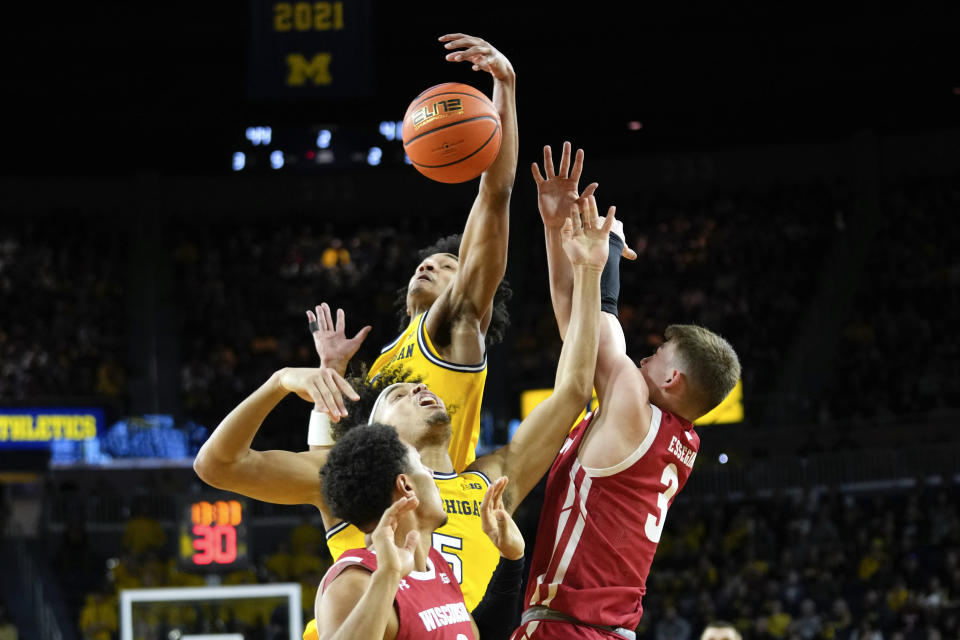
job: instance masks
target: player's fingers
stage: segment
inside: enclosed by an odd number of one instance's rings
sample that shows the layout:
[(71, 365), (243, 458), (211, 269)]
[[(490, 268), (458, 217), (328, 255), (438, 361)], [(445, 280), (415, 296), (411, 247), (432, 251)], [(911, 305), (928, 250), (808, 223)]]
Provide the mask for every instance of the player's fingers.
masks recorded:
[(308, 310), (307, 309), (306, 313), (308, 321), (308, 330), (312, 333), (319, 331), (319, 325), (317, 321), (316, 317), (312, 311)]
[(576, 151), (570, 177), (575, 183), (579, 183), (583, 167), (584, 157), (584, 152), (581, 148)]
[(359, 396), (349, 383), (338, 374), (335, 373), (334, 381), (342, 393), (355, 402), (359, 400)]
[(586, 197), (594, 194), (599, 185), (597, 182), (593, 182), (584, 189), (580, 197)]
[(638, 254), (631, 248), (629, 246), (625, 245), (622, 251), (622, 256), (631, 261), (638, 259)]
[(406, 537), (403, 545), (403, 549), (411, 553), (414, 553), (419, 542), (420, 534), (418, 530), (411, 530)]
[(544, 148), (544, 171), (546, 175), (547, 179), (557, 176), (554, 169), (552, 154), (552, 149), (548, 144)]
[(351, 343), (356, 343), (357, 347), (363, 342), (371, 330), (372, 330), (372, 326), (367, 326), (363, 327), (353, 338), (349, 339)]
[(569, 177), (571, 154), (571, 144), (569, 141), (565, 141), (562, 146), (561, 162), (558, 176), (565, 179)]
[(381, 518), (380, 524), (389, 526), (396, 522), (401, 515), (416, 508), (418, 504), (418, 499), (414, 494), (402, 497), (396, 501), (386, 510)]
[(339, 422), (340, 414), (332, 395), (322, 382), (317, 380), (313, 380), (310, 389), (314, 402), (319, 406), (323, 406), (325, 411), (334, 422)]
[(346, 416), (347, 412), (343, 400), (342, 394), (334, 377), (335, 373), (328, 369), (323, 369), (321, 373), (324, 383), (319, 386), (326, 402), (329, 408), (332, 401), (332, 407), (335, 408), (340, 416)]
[(538, 186), (545, 181), (540, 171), (539, 165), (535, 161), (531, 166), (532, 175), (535, 182)]
[(327, 303), (322, 303), (321, 307), (323, 314), (324, 322), (321, 326), (325, 328), (325, 330), (329, 331), (333, 331), (335, 327), (330, 308)]
[(603, 224), (602, 230), (609, 233), (613, 225), (615, 220), (616, 206), (610, 206)]
[(335, 328), (338, 333), (343, 333), (345, 329), (345, 313), (342, 308), (337, 308), (337, 318)]
[(561, 234), (563, 238), (570, 238), (573, 234), (573, 218), (579, 214), (575, 214), (567, 217), (564, 220), (563, 226), (561, 228)]

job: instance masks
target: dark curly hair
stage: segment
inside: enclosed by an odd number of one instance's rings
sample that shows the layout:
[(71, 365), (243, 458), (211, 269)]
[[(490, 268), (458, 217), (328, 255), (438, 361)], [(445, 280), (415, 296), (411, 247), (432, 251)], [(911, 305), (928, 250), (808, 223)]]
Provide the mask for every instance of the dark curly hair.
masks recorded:
[[(485, 345), (489, 347), (502, 341), (506, 330), (510, 324), (510, 318), (506, 303), (512, 298), (513, 292), (508, 281), (504, 278), (500, 283), (494, 296), (491, 321), (485, 336)], [(419, 251), (417, 260), (422, 261), (432, 255), (439, 253), (448, 253), (458, 257), (462, 234), (454, 234), (439, 239), (433, 244)], [(398, 311), (399, 325), (398, 331), (402, 332), (408, 325), (410, 320), (406, 312), (406, 298), (408, 290), (406, 286), (397, 290), (397, 297), (394, 304)]]
[(410, 472), (407, 448), (403, 444), (394, 428), (380, 424), (370, 424), (357, 427), (345, 434), (330, 450), (326, 463), (319, 473), (322, 484), (323, 497), (334, 516), (368, 532), (375, 528), (384, 511), (393, 503), (393, 487), (397, 475)]
[[(422, 383), (422, 377), (413, 375), (408, 369), (397, 366), (392, 367), (386, 366), (371, 380), (367, 380), (368, 374), (368, 368), (364, 363), (361, 367), (358, 375), (348, 377), (347, 381), (357, 393), (359, 401), (347, 403), (348, 417), (341, 418), (339, 422), (331, 424), (331, 436), (336, 443), (348, 432), (356, 428), (367, 424), (370, 414), (377, 399), (383, 390), (393, 384), (402, 382), (415, 383)], [(447, 405), (446, 410), (448, 415), (452, 417), (457, 411), (457, 405)]]
[(348, 377), (347, 381), (359, 396), (359, 401), (347, 403), (348, 416), (335, 423), (331, 423), (331, 435), (336, 443), (348, 432), (359, 426), (366, 425), (371, 412), (376, 401), (383, 389), (395, 383), (404, 382), (418, 383), (422, 381), (421, 377), (413, 376), (409, 370), (401, 367), (385, 367), (371, 381), (367, 381), (368, 373), (368, 367), (363, 364), (358, 375)]

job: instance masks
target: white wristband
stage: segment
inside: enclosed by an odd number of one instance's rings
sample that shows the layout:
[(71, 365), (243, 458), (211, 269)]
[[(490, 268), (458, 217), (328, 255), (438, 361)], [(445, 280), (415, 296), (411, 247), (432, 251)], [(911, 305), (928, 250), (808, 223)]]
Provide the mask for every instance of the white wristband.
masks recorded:
[(325, 413), (312, 410), (309, 422), (307, 444), (313, 446), (332, 446), (334, 443), (331, 432), (331, 424), (329, 416)]

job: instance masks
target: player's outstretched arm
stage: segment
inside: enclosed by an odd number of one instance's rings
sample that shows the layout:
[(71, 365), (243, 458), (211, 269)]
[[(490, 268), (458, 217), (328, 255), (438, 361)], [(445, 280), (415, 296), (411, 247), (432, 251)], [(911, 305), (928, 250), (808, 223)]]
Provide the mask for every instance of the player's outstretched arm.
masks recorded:
[(505, 502), (511, 513), (548, 469), (566, 437), (570, 426), (590, 399), (599, 338), (600, 302), (600, 275), (606, 260), (609, 231), (614, 220), (613, 209), (601, 226), (594, 197), (581, 200), (583, 212), (568, 219), (561, 231), (566, 258), (571, 262), (574, 282), (572, 305), (568, 335), (572, 337), (565, 341), (562, 349), (553, 393), (532, 411), (521, 424), (510, 443), (492, 453), (477, 460), (471, 466), (493, 477), (504, 475), (510, 479)]
[(515, 180), (518, 153), (518, 136), (515, 94), (516, 76), (510, 61), (489, 43), (479, 38), (459, 33), (446, 35), (439, 38), (451, 52), (447, 54), (447, 60), (457, 62), (464, 61), (472, 63), (474, 70), (489, 72), (494, 79), (493, 101), (499, 113), (502, 127), (501, 146), (497, 157), (481, 177), (479, 191), (466, 222), (459, 251), (459, 266), (457, 276), (450, 288), (435, 304), (427, 319), (427, 333), (437, 335), (440, 328), (454, 318), (476, 323), (480, 333), (479, 339), (467, 338), (463, 344), (452, 343), (450, 357), (456, 363), (475, 364), (481, 361), (485, 350), (483, 339), (491, 319), (493, 298), (506, 270), (509, 229), (509, 202)]
[(200, 478), (212, 486), (236, 492), (258, 500), (280, 504), (314, 504), (328, 520), (326, 505), (322, 498), (318, 472), (326, 460), (327, 451), (292, 452), (278, 450), (258, 451), (250, 448), (253, 439), (266, 417), (287, 394), (293, 392), (305, 400), (318, 404), (333, 402), (327, 384), (333, 378), (342, 393), (353, 399), (359, 398), (348, 384), (334, 372), (325, 369), (299, 368), (285, 368), (273, 374), (269, 379), (228, 414), (201, 448), (194, 462), (194, 468)]
[[(538, 192), (538, 206), (544, 226), (551, 298), (561, 337), (565, 337), (569, 322), (573, 291), (573, 269), (562, 248), (561, 228), (567, 218), (577, 214), (577, 202), (579, 198), (579, 180), (582, 173), (584, 154), (583, 149), (578, 149), (571, 166), (571, 143), (563, 142), (559, 171), (555, 170), (551, 146), (544, 146), (543, 174), (535, 162), (531, 168)], [(593, 195), (598, 183), (593, 183), (584, 188), (583, 197)]]
[(395, 638), (398, 632), (399, 622), (393, 604), (401, 580), (414, 569), (414, 552), (419, 541), (419, 531), (409, 531), (401, 547), (395, 540), (400, 515), (417, 507), (417, 497), (402, 497), (385, 511), (372, 537), (377, 553), (377, 569), (371, 573), (360, 567), (348, 568), (331, 582), (326, 591), (318, 590), (315, 607), (319, 640), (378, 640)]

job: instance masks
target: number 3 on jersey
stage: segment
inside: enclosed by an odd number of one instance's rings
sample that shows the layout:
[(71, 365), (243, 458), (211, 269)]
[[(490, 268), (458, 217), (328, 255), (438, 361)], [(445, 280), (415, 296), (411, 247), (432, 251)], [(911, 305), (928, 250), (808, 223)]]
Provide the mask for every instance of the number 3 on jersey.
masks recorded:
[[(665, 522), (670, 500), (679, 488), (679, 482), (677, 468), (672, 462), (665, 467), (661, 476), (661, 483), (667, 487), (658, 494), (657, 500), (659, 513), (658, 517), (653, 514), (648, 514), (644, 531), (649, 540), (655, 543), (659, 543)], [(434, 546), (436, 546), (436, 542), (434, 538)]]
[(460, 538), (441, 534), (434, 532), (432, 536), (432, 546), (446, 559), (454, 573), (458, 584), (462, 584), (463, 580), (463, 570), (461, 557), (450, 550), (462, 551), (463, 540)]

